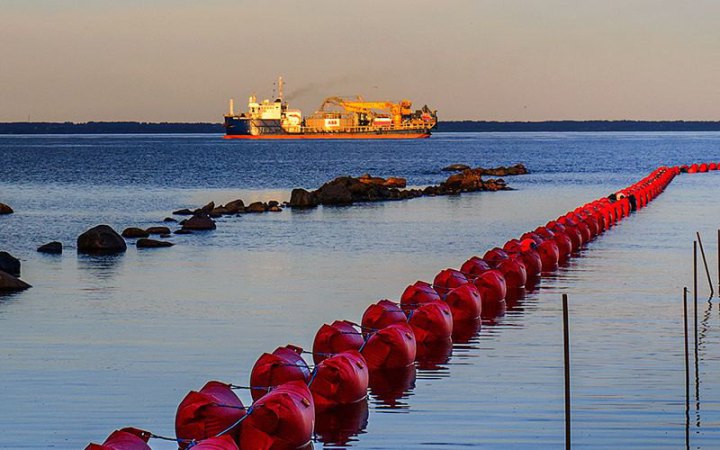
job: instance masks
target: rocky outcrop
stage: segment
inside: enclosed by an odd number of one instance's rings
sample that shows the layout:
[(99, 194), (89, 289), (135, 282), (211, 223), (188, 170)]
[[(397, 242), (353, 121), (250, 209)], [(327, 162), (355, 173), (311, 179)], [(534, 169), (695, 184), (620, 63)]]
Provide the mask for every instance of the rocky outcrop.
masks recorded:
[(112, 254), (125, 252), (127, 248), (125, 241), (114, 229), (107, 225), (99, 225), (83, 233), (77, 238), (77, 248), (79, 253), (98, 254)]
[(369, 202), (407, 199), (425, 196), (450, 195), (468, 192), (505, 190), (509, 188), (503, 179), (493, 179), (483, 180), (482, 176), (486, 173), (509, 173), (513, 174), (528, 173), (522, 163), (508, 168), (485, 169), (481, 168), (472, 169), (468, 168), (451, 175), (443, 182), (435, 186), (429, 186), (423, 189), (403, 189), (407, 183), (405, 179), (392, 177), (385, 179), (365, 174), (357, 178), (346, 176), (339, 177), (324, 184), (314, 192), (299, 188), (292, 191), (289, 206), (295, 208), (307, 208), (319, 205), (349, 205), (355, 202)]
[(14, 213), (14, 211), (9, 205), (2, 203), (0, 203), (0, 215), (10, 214)]
[(37, 248), (37, 252), (51, 254), (61, 254), (63, 250), (62, 242), (54, 241), (43, 245)]
[(14, 276), (3, 271), (0, 271), (0, 291), (18, 291), (27, 289), (32, 286), (28, 284)]
[(524, 165), (520, 163), (512, 166), (502, 166), (494, 168), (487, 168), (478, 167), (473, 169), (469, 166), (465, 164), (455, 164), (442, 168), (441, 171), (463, 172), (471, 169), (484, 176), (495, 176), (500, 177), (526, 174), (529, 172)]
[(261, 202), (254, 202), (250, 204), (245, 208), (245, 212), (252, 213), (262, 213), (267, 211), (268, 207), (267, 205)]
[(123, 238), (144, 238), (149, 236), (149, 232), (140, 228), (134, 227), (130, 227), (123, 230), (121, 234)]
[(19, 277), (21, 272), (21, 262), (10, 254), (8, 252), (2, 251), (0, 254), (0, 270), (14, 276)]
[(240, 212), (244, 212), (245, 206), (243, 200), (239, 199), (230, 202), (225, 205), (224, 207), (228, 214), (236, 214)]
[(199, 214), (200, 215), (195, 215), (189, 219), (187, 219), (182, 225), (183, 230), (212, 230), (216, 229), (216, 225), (214, 220), (207, 215)]
[(171, 242), (152, 239), (144, 238), (140, 238), (136, 243), (136, 248), (157, 248), (170, 247), (175, 244)]

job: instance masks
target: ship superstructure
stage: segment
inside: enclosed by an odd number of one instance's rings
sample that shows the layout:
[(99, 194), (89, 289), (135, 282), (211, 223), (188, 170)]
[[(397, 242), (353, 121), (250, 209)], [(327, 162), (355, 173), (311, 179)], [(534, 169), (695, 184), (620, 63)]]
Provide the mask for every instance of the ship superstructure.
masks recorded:
[(426, 106), (413, 112), (410, 100), (402, 100), (396, 103), (388, 101), (366, 101), (360, 96), (354, 98), (336, 97), (329, 97), (325, 99), (318, 111), (304, 119), (301, 110), (289, 108), (283, 97), (283, 81), (281, 76), (278, 80), (277, 98), (273, 101), (265, 100), (258, 102), (255, 94), (249, 97), (247, 112), (235, 114), (233, 100), (230, 100), (229, 113), (224, 116), (224, 125), (226, 129), (226, 138), (269, 139), (325, 139), (329, 138), (348, 139), (372, 139), (381, 138), (400, 139), (429, 137), (430, 131), (436, 127), (437, 121), (436, 111), (431, 110)]

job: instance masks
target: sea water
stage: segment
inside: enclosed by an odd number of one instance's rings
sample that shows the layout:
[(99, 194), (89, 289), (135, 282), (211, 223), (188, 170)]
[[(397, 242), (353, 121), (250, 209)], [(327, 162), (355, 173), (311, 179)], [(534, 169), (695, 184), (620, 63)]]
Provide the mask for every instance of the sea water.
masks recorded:
[[(0, 217), (0, 248), (22, 259), (22, 277), (34, 288), (0, 298), (0, 448), (82, 448), (90, 441), (101, 442), (114, 428), (134, 426), (172, 437), (175, 409), (186, 393), (213, 379), (247, 385), (251, 367), (261, 354), (290, 343), (310, 349), (315, 332), (323, 324), (340, 318), (358, 321), (366, 306), (384, 298), (397, 300), (406, 286), (417, 280), (431, 281), (435, 274), (547, 222), (569, 210), (640, 180), (657, 166), (720, 160), (720, 133), (512, 133), (504, 134), (438, 133), (426, 140), (401, 141), (267, 142), (223, 141), (219, 135), (0, 136), (0, 201), (13, 206), (16, 214)], [(691, 371), (690, 408), (686, 411), (681, 288), (692, 287), (692, 243), (697, 230), (702, 236), (713, 282), (717, 291), (717, 230), (720, 225), (720, 172), (678, 176), (656, 200), (586, 246), (577, 257), (511, 305), (506, 315), (480, 329), (468, 342), (454, 345), (448, 359), (413, 371), (393, 389), (375, 389), (364, 404), (344, 416), (346, 432), (327, 433), (328, 419), (319, 424), (315, 448), (561, 448), (564, 444), (563, 367), (561, 294), (568, 294), (570, 302), (572, 417), (573, 444), (579, 448), (684, 448), (687, 430), (692, 447), (710, 449), (720, 446), (720, 315), (716, 298), (708, 302), (709, 288), (701, 265), (698, 294), (699, 357), (697, 378)], [(449, 175), (439, 170), (452, 162), (487, 167), (523, 162), (532, 173), (505, 179), (514, 190), (259, 214), (218, 218), (216, 231), (172, 237), (174, 248), (137, 250), (132, 243), (124, 255), (99, 257), (77, 255), (74, 240), (85, 230), (102, 222), (118, 229), (159, 225), (174, 209), (199, 207), (208, 202), (288, 200), (292, 187), (315, 188), (338, 175), (402, 176), (413, 186), (436, 184)], [(55, 239), (64, 243), (63, 255), (38, 254), (35, 247)], [(173, 448), (172, 443), (152, 441), (153, 448)]]

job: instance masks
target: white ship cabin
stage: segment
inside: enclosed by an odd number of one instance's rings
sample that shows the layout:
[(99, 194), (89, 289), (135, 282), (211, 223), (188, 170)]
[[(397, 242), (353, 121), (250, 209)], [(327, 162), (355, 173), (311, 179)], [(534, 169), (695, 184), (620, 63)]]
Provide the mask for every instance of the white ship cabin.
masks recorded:
[(268, 99), (263, 100), (262, 103), (258, 103), (256, 98), (254, 95), (249, 97), (248, 108), (248, 114), (251, 118), (266, 119), (273, 119), (280, 120), (284, 111), (287, 106), (279, 99), (278, 99), (271, 103)]

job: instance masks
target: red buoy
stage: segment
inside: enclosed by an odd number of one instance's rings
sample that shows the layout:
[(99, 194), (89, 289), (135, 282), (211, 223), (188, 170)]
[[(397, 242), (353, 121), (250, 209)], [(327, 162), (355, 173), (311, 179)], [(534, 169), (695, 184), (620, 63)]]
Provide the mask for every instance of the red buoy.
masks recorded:
[(357, 351), (352, 350), (342, 352), (326, 359), (317, 365), (309, 386), (313, 396), (315, 407), (319, 410), (359, 402), (366, 398), (369, 379), (368, 369), (364, 357)]
[(461, 266), (460, 271), (465, 275), (468, 280), (473, 280), (482, 273), (486, 271), (491, 269), (490, 265), (486, 261), (482, 259), (477, 256), (474, 256), (469, 259)]
[(258, 450), (285, 450), (296, 449), (306, 445), (311, 441), (315, 414), (312, 394), (304, 382), (296, 381), (283, 384), (275, 388), (255, 402), (241, 425), (240, 442), (240, 448)]
[(492, 308), (494, 303), (495, 304), (503, 302), (507, 294), (507, 290), (505, 278), (500, 271), (495, 269), (485, 272), (476, 279), (474, 284), (479, 290), (482, 303), (482, 309)]
[(441, 297), (444, 297), (450, 290), (468, 283), (468, 278), (459, 271), (455, 269), (448, 268), (438, 273), (434, 279), (433, 287)]
[(480, 317), (482, 312), (482, 301), (480, 292), (474, 284), (469, 283), (454, 289), (449, 292), (445, 299), (451, 310), (453, 322), (472, 320)]
[(448, 304), (442, 301), (436, 301), (425, 304), (411, 312), (408, 321), (414, 333), (417, 344), (426, 344), (439, 341), (450, 341), (453, 327), (453, 318), (451, 310)]
[(152, 433), (146, 431), (128, 427), (113, 431), (102, 444), (89, 444), (84, 450), (151, 450), (147, 443)]
[(362, 347), (364, 340), (362, 336), (350, 322), (346, 321), (334, 321), (331, 325), (325, 324), (318, 330), (314, 339), (313, 346), (313, 359), (316, 365), (328, 357), (341, 352), (349, 350), (358, 350)]
[(502, 249), (496, 247), (486, 252), (482, 259), (486, 261), (491, 267), (497, 267), (498, 264), (509, 257), (507, 253)]
[(303, 349), (289, 345), (285, 347), (279, 347), (272, 353), (264, 353), (256, 362), (251, 372), (250, 381), (251, 388), (251, 393), (254, 400), (259, 399), (267, 390), (262, 388), (271, 388), (281, 384), (293, 381), (300, 381), (307, 382), (310, 377), (310, 371), (307, 364), (301, 355)]
[[(527, 279), (540, 275), (543, 270), (542, 259), (538, 251), (534, 248), (529, 248), (531, 249), (524, 250), (519, 253), (518, 256), (525, 267)], [(534, 241), (532, 246), (535, 246)]]
[(560, 253), (557, 242), (553, 239), (543, 241), (538, 247), (538, 253), (541, 259), (543, 271), (547, 272), (555, 270), (557, 268), (560, 258)]
[(364, 356), (370, 370), (375, 370), (392, 369), (406, 367), (414, 362), (416, 354), (416, 341), (412, 330), (408, 324), (404, 323), (398, 323), (386, 327), (371, 335), (360, 352)]
[[(245, 415), (246, 411), (242, 403), (229, 385), (218, 381), (210, 381), (198, 391), (192, 391), (186, 395), (178, 407), (175, 422), (175, 434), (180, 441), (178, 445), (181, 450), (188, 447), (191, 441), (198, 441), (215, 436), (229, 428)], [(235, 440), (238, 436), (239, 426), (226, 433)], [(259, 392), (261, 396), (265, 391)]]
[(234, 439), (227, 435), (224, 435), (219, 437), (213, 437), (202, 441), (196, 444), (192, 448), (192, 450), (240, 450)]
[(441, 300), (440, 296), (430, 284), (422, 281), (418, 281), (415, 283), (407, 287), (401, 297), (401, 307), (406, 314), (418, 307), (426, 303)]
[(497, 268), (503, 275), (505, 279), (507, 288), (510, 289), (514, 289), (522, 287), (527, 283), (527, 272), (522, 260), (516, 257), (512, 257), (502, 261), (498, 264)]
[(407, 322), (407, 318), (405, 314), (398, 304), (389, 300), (381, 300), (376, 303), (369, 306), (365, 311), (362, 317), (362, 327), (365, 334), (371, 331), (376, 331), (394, 323), (403, 323)]

